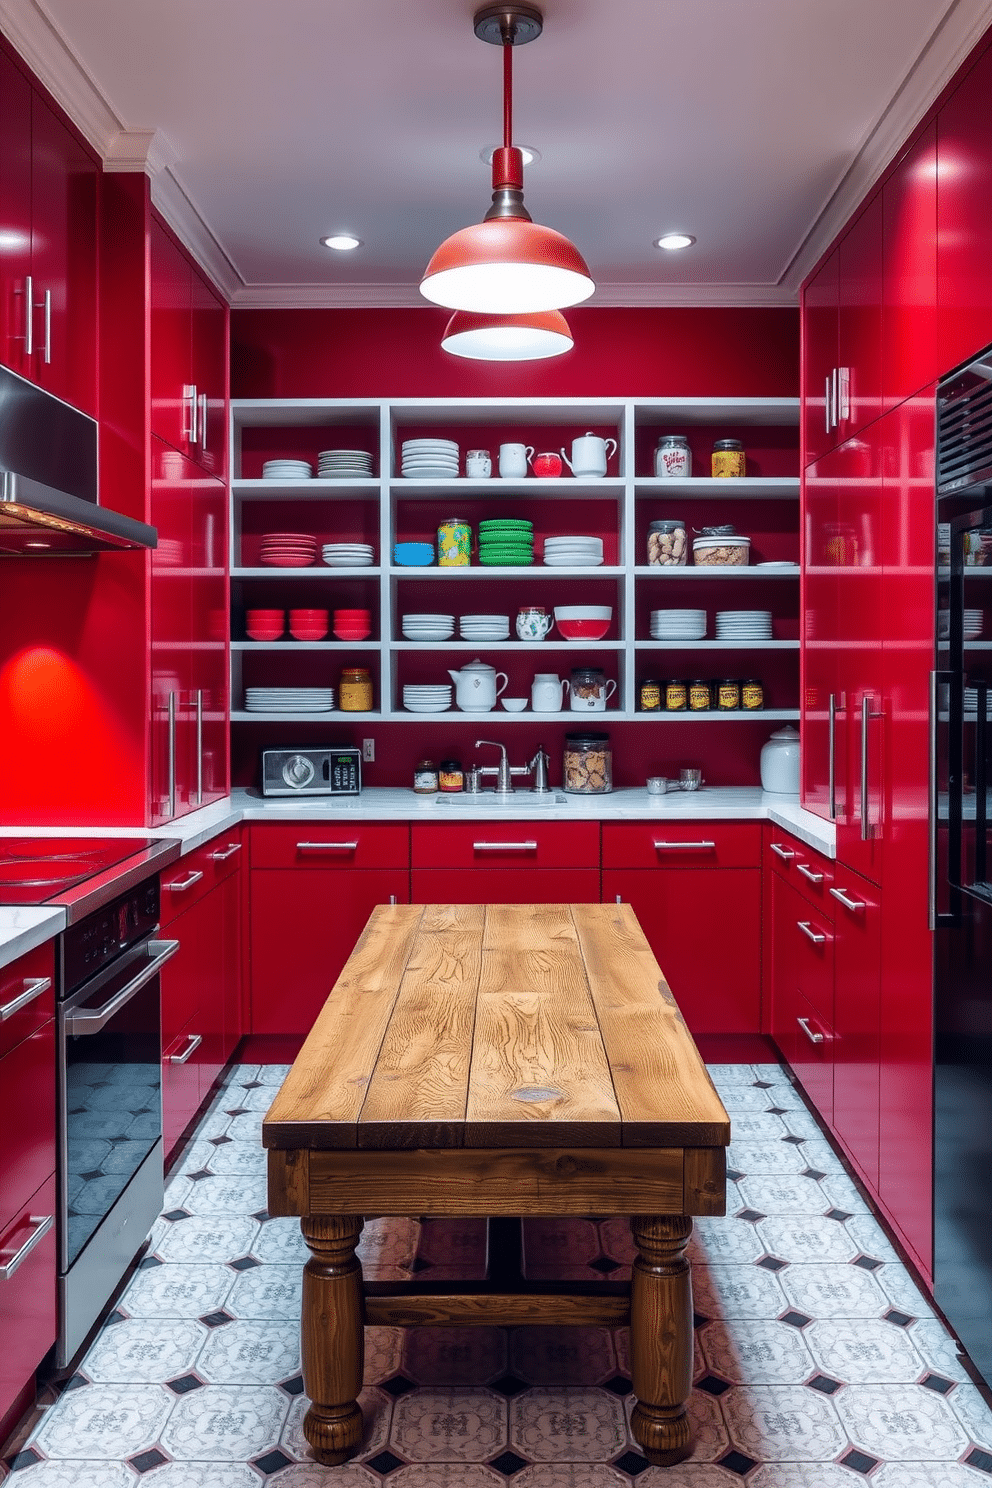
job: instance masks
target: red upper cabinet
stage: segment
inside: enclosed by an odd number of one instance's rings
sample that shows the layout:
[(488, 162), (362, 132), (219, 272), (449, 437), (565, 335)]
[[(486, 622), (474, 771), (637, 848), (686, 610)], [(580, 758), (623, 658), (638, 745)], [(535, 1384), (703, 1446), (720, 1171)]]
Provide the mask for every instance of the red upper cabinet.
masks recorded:
[(992, 277), (988, 271), (992, 256), (992, 215), (988, 209), (992, 194), (992, 117), (988, 105), (992, 86), (992, 50), (987, 50), (940, 110), (937, 120), (937, 337), (941, 372), (970, 357), (992, 339)]
[(228, 324), (228, 308), (199, 272), (194, 267), (191, 282), (191, 382), (196, 389), (197, 409), (195, 458), (204, 469), (218, 477), (224, 477), (226, 473)]
[(838, 257), (835, 249), (802, 290), (801, 344), (803, 411), (803, 462), (806, 466), (838, 442), (832, 414), (832, 382), (838, 362), (838, 306), (839, 302)]
[(25, 331), (26, 310), (25, 287), (31, 272), (31, 105), (32, 91), (28, 80), (12, 60), (0, 50), (0, 339), (0, 362), (23, 375), (27, 375)]
[(883, 214), (881, 194), (876, 194), (868, 203), (839, 244), (838, 251), (838, 427), (841, 438), (863, 428), (880, 414), (882, 406), (881, 358), (881, 316), (883, 253)]
[(151, 234), (152, 432), (215, 476), (224, 476), (226, 468), (227, 380), (227, 307), (165, 228), (153, 220)]
[(885, 407), (891, 408), (939, 376), (941, 357), (937, 334), (937, 130), (933, 122), (902, 158), (883, 186), (883, 226), (882, 381)]

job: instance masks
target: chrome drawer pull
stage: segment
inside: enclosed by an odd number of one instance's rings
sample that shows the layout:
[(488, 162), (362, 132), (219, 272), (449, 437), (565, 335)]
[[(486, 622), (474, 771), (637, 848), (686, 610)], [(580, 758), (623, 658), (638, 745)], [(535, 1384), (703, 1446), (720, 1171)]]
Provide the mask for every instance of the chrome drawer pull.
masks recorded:
[(183, 892), (187, 890), (203, 879), (204, 875), (203, 870), (192, 870), (184, 880), (177, 880), (162, 886), (172, 892)]
[(358, 841), (336, 842), (325, 842), (304, 841), (295, 843), (298, 851), (356, 851), (359, 845)]
[(818, 944), (824, 943), (828, 938), (825, 934), (814, 931), (809, 922), (797, 922), (797, 927), (801, 929), (811, 942)]
[(714, 841), (709, 841), (686, 842), (654, 841), (653, 845), (656, 850), (715, 850), (716, 845)]
[(10, 1280), (24, 1260), (29, 1256), (31, 1252), (51, 1229), (54, 1223), (54, 1216), (35, 1216), (31, 1215), (29, 1222), (36, 1227), (21, 1247), (6, 1264), (0, 1266), (0, 1281)]
[(795, 852), (786, 848), (779, 844), (775, 843), (770, 843), (771, 851), (785, 861), (789, 861), (797, 856)]
[(221, 862), (225, 861), (242, 850), (242, 843), (229, 844), (225, 850), (220, 850), (211, 854), (212, 861)]
[(800, 863), (796, 865), (798, 872), (808, 879), (811, 883), (818, 884), (823, 882), (824, 874), (815, 872), (805, 865)]
[(857, 901), (848, 897), (844, 891), (836, 888), (830, 888), (829, 893), (849, 910), (855, 912), (864, 911), (867, 907), (865, 901)]
[(170, 1063), (174, 1065), (182, 1065), (186, 1064), (192, 1055), (202, 1042), (202, 1036), (198, 1035), (187, 1035), (188, 1042), (188, 1046), (182, 1054), (174, 1054), (169, 1057)]
[(825, 1035), (820, 1032), (811, 1030), (808, 1019), (804, 1017), (797, 1017), (797, 1022), (810, 1041), (815, 1045), (822, 1044), (825, 1040)]
[(538, 846), (537, 842), (533, 840), (518, 842), (473, 842), (473, 850), (478, 851), (536, 851)]
[(5, 1021), (52, 987), (52, 979), (48, 977), (24, 979), (24, 990), (8, 1002), (0, 1006), (0, 1022)]

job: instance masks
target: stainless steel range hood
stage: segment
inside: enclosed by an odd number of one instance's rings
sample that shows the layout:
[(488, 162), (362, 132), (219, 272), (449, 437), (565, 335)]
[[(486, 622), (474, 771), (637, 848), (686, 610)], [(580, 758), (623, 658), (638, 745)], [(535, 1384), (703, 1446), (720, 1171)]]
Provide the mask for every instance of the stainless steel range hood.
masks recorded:
[(157, 544), (156, 528), (101, 506), (98, 496), (97, 422), (7, 369), (0, 366), (0, 556), (90, 555), (101, 551), (154, 548)]

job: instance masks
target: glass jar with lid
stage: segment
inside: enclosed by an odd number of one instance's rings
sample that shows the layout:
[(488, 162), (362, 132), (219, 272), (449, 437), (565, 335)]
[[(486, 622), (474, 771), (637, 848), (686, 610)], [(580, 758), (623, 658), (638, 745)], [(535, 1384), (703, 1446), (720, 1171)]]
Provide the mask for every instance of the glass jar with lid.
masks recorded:
[(735, 439), (722, 439), (714, 441), (711, 465), (712, 477), (717, 478), (736, 478), (745, 476), (745, 454), (742, 442)]
[(661, 519), (649, 523), (647, 545), (647, 560), (649, 565), (672, 566), (684, 566), (687, 562), (688, 552), (687, 531), (685, 519)]
[(338, 704), (340, 711), (371, 711), (373, 706), (373, 687), (371, 675), (367, 668), (342, 668), (339, 689)]
[(562, 783), (565, 793), (586, 794), (604, 794), (612, 791), (612, 754), (610, 735), (606, 732), (584, 731), (566, 733), (563, 757), (563, 770)]
[(658, 440), (655, 453), (655, 477), (685, 479), (691, 477), (691, 468), (692, 460), (691, 453), (686, 436), (679, 434), (667, 434)]
[(575, 711), (605, 711), (608, 699), (616, 689), (616, 682), (612, 679), (606, 679), (601, 668), (574, 668), (571, 672), (568, 695), (570, 710)]

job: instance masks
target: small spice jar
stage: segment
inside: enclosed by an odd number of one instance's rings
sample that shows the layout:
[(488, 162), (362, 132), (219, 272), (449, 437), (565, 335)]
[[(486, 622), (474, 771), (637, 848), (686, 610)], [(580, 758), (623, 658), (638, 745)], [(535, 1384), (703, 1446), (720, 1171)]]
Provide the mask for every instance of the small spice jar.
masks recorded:
[(741, 705), (744, 711), (754, 711), (761, 710), (764, 704), (763, 685), (760, 679), (748, 679), (741, 682)]
[(464, 518), (449, 518), (442, 521), (437, 529), (438, 559), (439, 566), (469, 566), (471, 551), (471, 528)]
[(612, 791), (612, 753), (609, 733), (587, 731), (579, 733), (566, 733), (563, 757), (563, 790), (568, 793), (589, 794), (604, 794)]
[(745, 473), (745, 454), (742, 442), (733, 438), (714, 441), (711, 465), (713, 478), (726, 478), (743, 477)]
[(424, 759), (415, 766), (413, 789), (415, 793), (428, 794), (435, 794), (439, 788), (439, 779), (437, 767), (431, 759)]
[(438, 774), (438, 787), (441, 792), (458, 793), (464, 789), (464, 777), (461, 762), (453, 759), (441, 761)]
[(668, 679), (663, 682), (663, 697), (665, 711), (686, 711), (688, 704), (688, 689), (686, 681), (682, 679)]
[(657, 679), (646, 679), (641, 682), (639, 692), (640, 711), (660, 711), (662, 700), (661, 682)]
[(344, 711), (371, 711), (373, 706), (373, 688), (371, 675), (367, 668), (344, 668), (341, 673), (338, 698), (339, 710)]
[(688, 705), (689, 711), (703, 711), (711, 708), (711, 682), (707, 679), (692, 679), (688, 685)]
[(691, 474), (691, 451), (684, 435), (668, 434), (659, 439), (655, 453), (655, 476), (661, 478), (689, 478)]
[(716, 707), (718, 711), (734, 711), (739, 709), (741, 705), (741, 683), (739, 679), (718, 679), (713, 682), (713, 693)]

